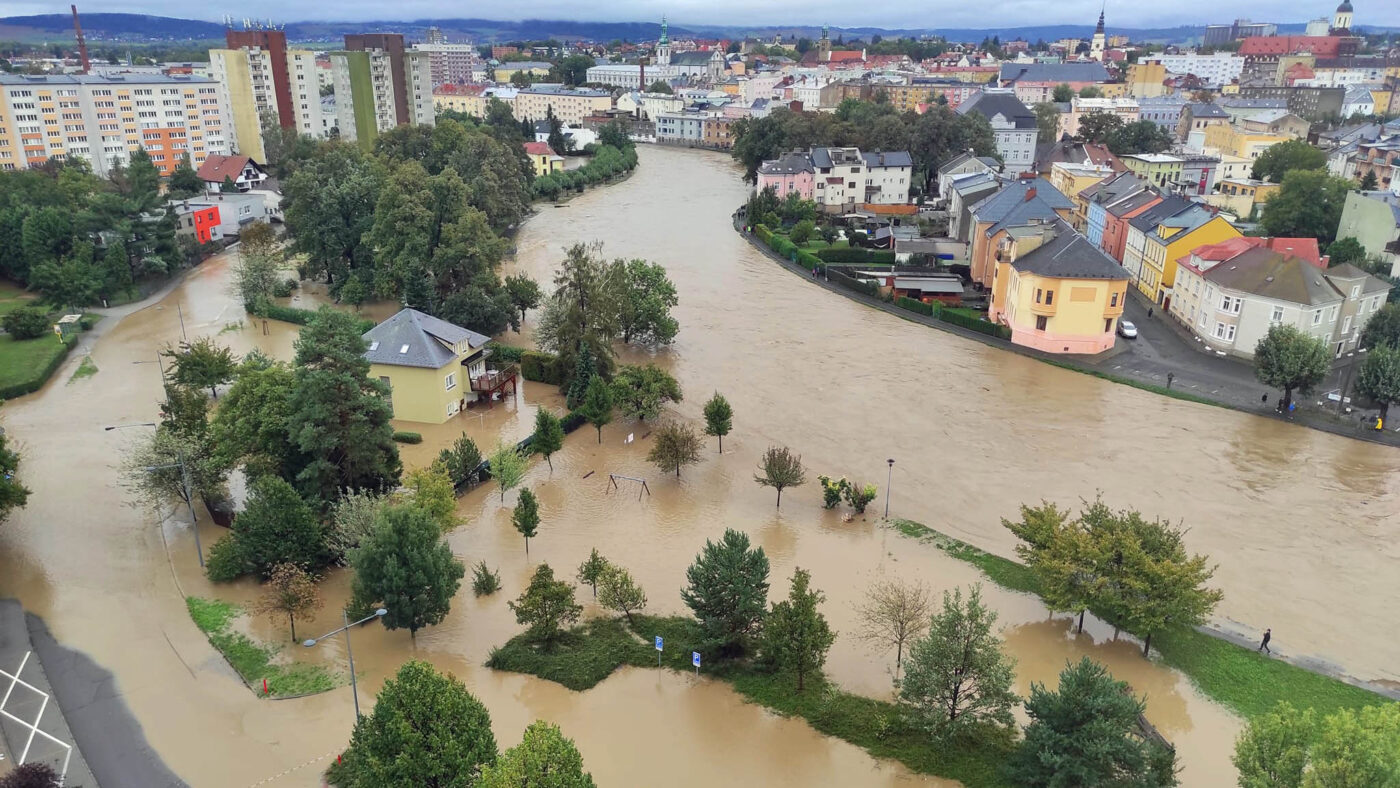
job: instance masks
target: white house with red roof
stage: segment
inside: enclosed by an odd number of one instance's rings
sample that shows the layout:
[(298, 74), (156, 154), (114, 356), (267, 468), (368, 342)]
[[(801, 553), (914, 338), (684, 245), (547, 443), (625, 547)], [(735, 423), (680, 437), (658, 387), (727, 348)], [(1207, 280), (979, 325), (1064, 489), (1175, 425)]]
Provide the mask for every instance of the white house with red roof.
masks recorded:
[(205, 182), (207, 191), (211, 193), (221, 192), (226, 179), (231, 181), (236, 190), (241, 193), (260, 187), (269, 177), (261, 166), (250, 157), (243, 155), (227, 155), (209, 154), (197, 172), (200, 179)]

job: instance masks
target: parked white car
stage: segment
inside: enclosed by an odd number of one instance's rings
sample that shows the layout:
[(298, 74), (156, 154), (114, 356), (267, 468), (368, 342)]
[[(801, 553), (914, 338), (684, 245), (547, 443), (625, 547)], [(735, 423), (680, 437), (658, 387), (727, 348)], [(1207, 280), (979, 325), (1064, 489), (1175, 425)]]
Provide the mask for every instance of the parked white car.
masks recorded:
[(1117, 333), (1124, 338), (1133, 339), (1139, 335), (1135, 325), (1129, 321), (1120, 320), (1117, 329)]

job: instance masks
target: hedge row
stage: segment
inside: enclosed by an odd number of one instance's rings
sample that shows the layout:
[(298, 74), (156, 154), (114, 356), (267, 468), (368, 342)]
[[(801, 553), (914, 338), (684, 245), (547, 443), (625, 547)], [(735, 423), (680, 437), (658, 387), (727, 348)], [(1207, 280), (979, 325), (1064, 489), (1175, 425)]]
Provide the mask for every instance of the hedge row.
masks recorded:
[(522, 351), (520, 360), (521, 374), (526, 380), (554, 385), (561, 385), (564, 377), (559, 369), (558, 359), (555, 355), (538, 351)]
[(936, 314), (937, 318), (942, 321), (1002, 339), (1010, 339), (1011, 333), (1009, 327), (1000, 325), (950, 309), (939, 309)]
[(895, 263), (895, 253), (891, 250), (874, 250), (851, 247), (847, 248), (838, 247), (834, 248), (828, 247), (817, 251), (816, 256), (826, 263)]
[[(315, 310), (284, 306), (273, 304), (265, 304), (260, 308), (247, 310), (255, 316), (301, 325), (307, 325), (316, 314)], [(364, 333), (375, 327), (375, 321), (367, 319), (357, 320), (359, 333)]]
[[(29, 394), (39, 390), (64, 361), (77, 341), (70, 341), (63, 344), (63, 350), (51, 358), (47, 366), (34, 378), (5, 386), (0, 388), (0, 401), (8, 400)], [(27, 342), (45, 341), (41, 338), (33, 340), (23, 340)]]
[(847, 288), (871, 297), (878, 297), (879, 293), (878, 287), (875, 283), (859, 280), (849, 276), (838, 270), (828, 268), (826, 272), (827, 278)]
[(769, 244), (773, 234), (764, 224), (756, 224), (752, 230), (753, 234), (766, 244)]
[(935, 316), (939, 310), (936, 305), (901, 296), (895, 300), (896, 305), (906, 310), (929, 316)]
[(496, 343), (491, 344), (492, 354), (495, 359), (516, 363), (521, 362), (524, 349), (518, 347)]

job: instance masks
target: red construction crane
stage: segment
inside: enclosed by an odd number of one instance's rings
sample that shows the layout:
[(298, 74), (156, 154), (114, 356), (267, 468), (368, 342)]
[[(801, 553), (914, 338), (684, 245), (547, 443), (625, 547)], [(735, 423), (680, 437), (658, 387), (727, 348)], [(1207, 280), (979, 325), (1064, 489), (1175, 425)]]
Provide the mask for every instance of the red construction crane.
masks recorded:
[(75, 4), (70, 6), (72, 11), (73, 20), (82, 68), (82, 73), (87, 74), (90, 70), (90, 64), (87, 50), (77, 10)]

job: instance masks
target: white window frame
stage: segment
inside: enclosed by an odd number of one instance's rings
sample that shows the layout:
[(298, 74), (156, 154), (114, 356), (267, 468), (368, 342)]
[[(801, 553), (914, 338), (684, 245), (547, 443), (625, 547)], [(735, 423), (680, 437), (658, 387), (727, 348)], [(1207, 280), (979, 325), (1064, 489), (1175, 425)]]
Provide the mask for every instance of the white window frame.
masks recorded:
[(444, 379), (445, 386), (445, 390), (450, 391), (456, 388), (457, 384), (455, 374), (455, 372), (449, 372)]
[(1282, 323), (1284, 315), (1284, 308), (1281, 306), (1274, 306), (1272, 309), (1271, 318), (1270, 320), (1271, 324), (1278, 324)]
[(1312, 326), (1317, 326), (1321, 324), (1323, 316), (1323, 309), (1318, 309), (1313, 312), (1312, 321)]

